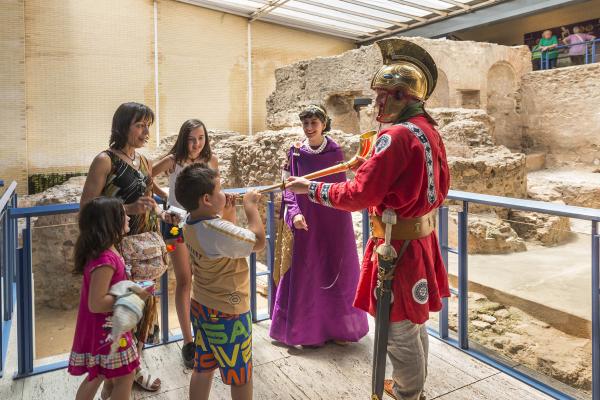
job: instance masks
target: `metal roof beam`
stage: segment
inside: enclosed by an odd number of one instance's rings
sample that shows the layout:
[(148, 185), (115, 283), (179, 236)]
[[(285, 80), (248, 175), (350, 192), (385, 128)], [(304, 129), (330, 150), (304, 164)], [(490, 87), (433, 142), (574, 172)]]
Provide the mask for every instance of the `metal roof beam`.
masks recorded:
[[(423, 10), (428, 12), (433, 13), (440, 15), (445, 15), (449, 14), (445, 11), (441, 10), (410, 2), (401, 0), (389, 0), (389, 1), (402, 5), (404, 5)], [(444, 0), (439, 0), (442, 1)]]
[(392, 25), (403, 27), (408, 27), (408, 24), (397, 21), (390, 19), (383, 18), (376, 16), (372, 16), (372, 15), (345, 9), (330, 5), (324, 2), (320, 2), (311, 0), (296, 0), (296, 1), (307, 4), (320, 7), (329, 9), (335, 11), (342, 12), (347, 14), (374, 20), (391, 24)]
[(470, 7), (469, 5), (453, 0), (439, 0), (441, 1), (458, 7), (464, 10), (468, 10)]
[(263, 15), (267, 15), (268, 14), (275, 9), (280, 7), (282, 6), (290, 0), (276, 0), (274, 1), (270, 1), (264, 6), (254, 12), (250, 15), (250, 22), (251, 22), (259, 18)]
[[(499, 2), (489, 1), (474, 5), (468, 11), (462, 10), (458, 10), (451, 13), (446, 18), (438, 17), (431, 19), (429, 23), (422, 24), (422, 23), (415, 24), (407, 29), (402, 29), (394, 30), (391, 34), (400, 34), (404, 36), (416, 36), (434, 38), (472, 28), (496, 23), (516, 18), (551, 10), (569, 5), (588, 1), (586, 0), (512, 0)], [(362, 41), (362, 43), (390, 36), (386, 34), (382, 35), (372, 35), (367, 39)]]
[(346, 30), (342, 28), (325, 27), (320, 25), (305, 23), (293, 18), (281, 16), (276, 16), (271, 14), (260, 19), (260, 21), (274, 23), (285, 26), (311, 32), (315, 32), (350, 39), (356, 42), (358, 40), (366, 35), (364, 32)]
[(375, 10), (386, 13), (388, 13), (419, 21), (425, 21), (426, 19), (421, 17), (401, 12), (394, 10), (389, 8), (381, 7), (355, 0), (339, 0), (347, 3)]
[(222, 2), (206, 0), (177, 0), (177, 1), (188, 4), (202, 7), (216, 11), (222, 12), (226, 13), (240, 16), (248, 18), (252, 11), (253, 10), (246, 9), (240, 6), (231, 5), (225, 6), (222, 5)]
[(383, 26), (373, 25), (366, 23), (329, 15), (303, 9), (296, 7), (286, 5), (285, 7), (279, 7), (282, 9), (299, 12), (306, 14), (308, 19), (311, 16), (315, 16), (332, 20), (349, 24), (358, 26), (360, 27), (373, 29), (377, 31), (384, 31), (391, 32), (389, 28), (381, 27)]

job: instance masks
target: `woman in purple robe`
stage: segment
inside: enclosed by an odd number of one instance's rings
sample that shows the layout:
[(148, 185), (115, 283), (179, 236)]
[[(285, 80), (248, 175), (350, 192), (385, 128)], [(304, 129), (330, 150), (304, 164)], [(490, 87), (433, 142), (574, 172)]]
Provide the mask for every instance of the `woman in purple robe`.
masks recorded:
[[(359, 276), (359, 264), (351, 215), (347, 212), (312, 203), (306, 195), (296, 195), (289, 191), (284, 191), (281, 214), (293, 234), (293, 245), (291, 251), (291, 264), (278, 283), (270, 332), (272, 338), (287, 345), (320, 346), (331, 340), (339, 345), (357, 341), (368, 333), (368, 325), (366, 313), (352, 306)], [(323, 106), (310, 105), (300, 115), (306, 139), (290, 149), (284, 173), (300, 176), (332, 166), (344, 160), (343, 152), (339, 145), (322, 133), (330, 131), (330, 121)], [(326, 182), (341, 182), (347, 180), (344, 172), (319, 179)]]

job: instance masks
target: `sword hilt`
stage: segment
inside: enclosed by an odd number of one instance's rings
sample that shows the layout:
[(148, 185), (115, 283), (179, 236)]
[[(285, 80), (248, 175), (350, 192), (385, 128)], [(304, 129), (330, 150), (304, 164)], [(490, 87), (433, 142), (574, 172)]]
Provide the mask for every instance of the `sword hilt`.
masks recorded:
[(397, 217), (395, 212), (391, 209), (388, 208), (383, 211), (382, 217), (382, 221), (385, 225), (385, 236), (384, 238), (385, 244), (391, 244), (391, 240), (392, 228), (397, 222)]
[(391, 260), (397, 258), (397, 253), (391, 244), (391, 240), (392, 228), (397, 222), (397, 217), (395, 212), (391, 209), (388, 208), (383, 211), (382, 217), (382, 221), (385, 225), (384, 243), (378, 246), (376, 251), (378, 255), (387, 260)]

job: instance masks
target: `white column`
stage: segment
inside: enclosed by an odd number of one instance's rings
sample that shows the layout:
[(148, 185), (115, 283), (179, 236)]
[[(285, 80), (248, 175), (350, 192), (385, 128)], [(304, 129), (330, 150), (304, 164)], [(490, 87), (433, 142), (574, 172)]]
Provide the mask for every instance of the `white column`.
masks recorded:
[(154, 0), (153, 4), (154, 32), (154, 69), (155, 91), (155, 119), (156, 141), (156, 147), (160, 146), (160, 124), (159, 117), (160, 113), (159, 102), (159, 69), (158, 46), (158, 19), (157, 0)]

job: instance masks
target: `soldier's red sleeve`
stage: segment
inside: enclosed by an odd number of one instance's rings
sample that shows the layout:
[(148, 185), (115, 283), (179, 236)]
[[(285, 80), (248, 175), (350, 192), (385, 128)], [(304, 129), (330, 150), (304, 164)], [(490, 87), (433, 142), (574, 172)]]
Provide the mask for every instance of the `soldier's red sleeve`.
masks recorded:
[(357, 171), (354, 180), (338, 183), (310, 182), (308, 197), (312, 201), (327, 206), (348, 211), (356, 211), (380, 204), (385, 195), (389, 192), (391, 185), (398, 179), (408, 166), (408, 160), (406, 148), (407, 144), (403, 137), (408, 131), (405, 127), (396, 126), (382, 132), (377, 141), (373, 156), (364, 163)]

